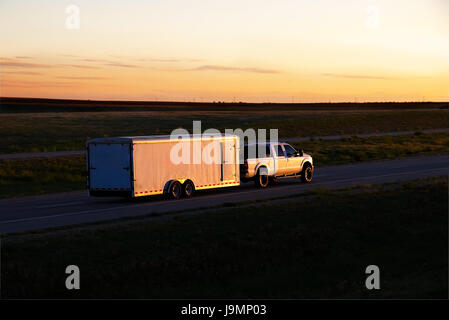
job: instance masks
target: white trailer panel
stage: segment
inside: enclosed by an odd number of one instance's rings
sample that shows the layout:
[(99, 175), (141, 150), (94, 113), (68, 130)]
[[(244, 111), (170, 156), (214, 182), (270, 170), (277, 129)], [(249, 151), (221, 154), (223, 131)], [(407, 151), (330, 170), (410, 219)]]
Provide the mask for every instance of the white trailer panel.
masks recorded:
[[(89, 176), (88, 183), (91, 194), (101, 192), (106, 194), (113, 191), (128, 191), (131, 196), (136, 197), (161, 194), (167, 191), (170, 181), (177, 181), (183, 183), (187, 180), (191, 180), (194, 184), (196, 190), (235, 186), (240, 185), (239, 156), (239, 137), (232, 135), (210, 135), (206, 136), (189, 136), (181, 137), (176, 140), (171, 140), (169, 136), (134, 137), (94, 139), (87, 142), (88, 150), (88, 166)], [(181, 142), (189, 151), (186, 161), (179, 163), (174, 163), (171, 158), (174, 146), (178, 146)], [(204, 160), (204, 154), (211, 156), (213, 161)]]

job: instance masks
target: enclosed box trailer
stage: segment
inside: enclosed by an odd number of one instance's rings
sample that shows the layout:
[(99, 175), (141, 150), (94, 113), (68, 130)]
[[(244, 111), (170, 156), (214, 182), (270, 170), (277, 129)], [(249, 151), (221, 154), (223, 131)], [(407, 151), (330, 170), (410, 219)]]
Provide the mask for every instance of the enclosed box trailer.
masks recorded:
[(90, 196), (100, 196), (119, 195), (135, 197), (166, 194), (178, 199), (183, 194), (188, 197), (196, 190), (236, 186), (240, 185), (239, 156), (239, 137), (235, 135), (218, 135), (198, 135), (180, 136), (174, 139), (168, 136), (101, 138), (89, 140), (86, 144), (87, 151), (88, 188)]

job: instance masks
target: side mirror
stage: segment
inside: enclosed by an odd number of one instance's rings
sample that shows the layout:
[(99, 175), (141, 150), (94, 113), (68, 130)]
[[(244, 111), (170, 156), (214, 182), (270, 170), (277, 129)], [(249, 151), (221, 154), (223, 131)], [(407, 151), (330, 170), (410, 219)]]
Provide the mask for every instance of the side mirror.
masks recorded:
[(304, 156), (304, 152), (301, 148), (301, 150), (297, 152), (297, 156), (302, 157)]

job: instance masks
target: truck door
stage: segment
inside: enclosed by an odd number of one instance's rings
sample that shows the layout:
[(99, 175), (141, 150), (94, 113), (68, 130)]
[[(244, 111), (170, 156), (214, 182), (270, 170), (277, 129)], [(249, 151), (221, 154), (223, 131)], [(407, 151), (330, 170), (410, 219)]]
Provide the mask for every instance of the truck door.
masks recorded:
[(279, 144), (280, 145), (273, 145), (273, 146), (275, 153), (275, 171), (276, 171), (275, 175), (277, 176), (286, 174), (288, 168), (287, 165), (287, 158), (286, 158), (283, 146)]
[(301, 170), (301, 163), (303, 159), (302, 157), (297, 156), (297, 152), (294, 148), (287, 144), (284, 144), (284, 148), (286, 153), (287, 159), (287, 167), (286, 174), (289, 175), (298, 174)]

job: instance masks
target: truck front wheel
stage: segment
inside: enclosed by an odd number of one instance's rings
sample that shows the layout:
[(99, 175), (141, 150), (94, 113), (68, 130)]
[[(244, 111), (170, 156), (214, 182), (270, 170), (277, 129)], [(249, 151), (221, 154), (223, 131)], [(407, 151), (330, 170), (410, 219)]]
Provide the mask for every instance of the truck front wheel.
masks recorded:
[(262, 168), (260, 169), (259, 169), (257, 174), (255, 177), (255, 183), (256, 187), (263, 188), (264, 188), (268, 187), (269, 183), (269, 178), (267, 170), (268, 169)]
[(306, 183), (310, 183), (312, 181), (313, 177), (313, 169), (311, 165), (310, 164), (306, 164), (303, 169), (301, 173), (301, 178), (302, 182)]

